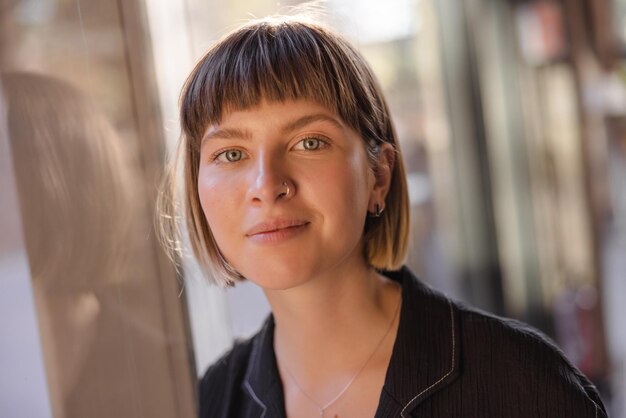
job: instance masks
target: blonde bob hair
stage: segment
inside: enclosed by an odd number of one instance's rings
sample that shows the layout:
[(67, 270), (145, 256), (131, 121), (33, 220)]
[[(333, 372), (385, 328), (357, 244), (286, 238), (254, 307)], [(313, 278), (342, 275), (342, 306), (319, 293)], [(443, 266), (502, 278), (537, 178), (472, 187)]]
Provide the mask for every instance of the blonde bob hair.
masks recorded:
[[(390, 188), (385, 203), (385, 209), (380, 217), (367, 217), (364, 230), (364, 257), (371, 266), (380, 270), (393, 270), (399, 268), (405, 258), (408, 245), (409, 221), (409, 205), (405, 174), (397, 138), (383, 94), (371, 70), (360, 53), (343, 38), (325, 27), (302, 18), (282, 16), (253, 21), (232, 32), (215, 44), (197, 64), (189, 76), (182, 90), (180, 101), (180, 115), (182, 134), (176, 161), (182, 160), (184, 189), (183, 194), (185, 220), (192, 249), (201, 267), (214, 283), (223, 286), (233, 285), (244, 278), (224, 259), (215, 241), (203, 212), (197, 190), (201, 140), (208, 126), (219, 123), (225, 112), (253, 107), (263, 101), (312, 100), (332, 110), (362, 137), (375, 174), (382, 143), (390, 143), (395, 151)], [(161, 231), (167, 248), (174, 250), (180, 249), (180, 233), (173, 211), (175, 205), (164, 205), (161, 198)], [(169, 180), (175, 179), (176, 162), (169, 173)], [(176, 189), (174, 180), (169, 183), (169, 193)]]

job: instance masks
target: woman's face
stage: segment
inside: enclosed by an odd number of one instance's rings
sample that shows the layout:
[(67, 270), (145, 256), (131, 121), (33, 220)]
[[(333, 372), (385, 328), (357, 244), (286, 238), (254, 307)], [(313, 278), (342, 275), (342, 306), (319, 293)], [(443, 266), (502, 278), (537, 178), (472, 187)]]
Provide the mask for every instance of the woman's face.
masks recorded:
[(209, 127), (202, 141), (198, 183), (198, 191), (202, 207), (212, 233), (225, 259), (246, 278), (267, 289), (287, 289), (321, 276), (343, 271), (348, 266), (364, 266), (361, 240), (367, 212), (383, 199), (368, 161), (363, 139), (334, 113), (311, 101), (268, 102), (263, 102), (257, 107), (225, 114), (220, 124)]

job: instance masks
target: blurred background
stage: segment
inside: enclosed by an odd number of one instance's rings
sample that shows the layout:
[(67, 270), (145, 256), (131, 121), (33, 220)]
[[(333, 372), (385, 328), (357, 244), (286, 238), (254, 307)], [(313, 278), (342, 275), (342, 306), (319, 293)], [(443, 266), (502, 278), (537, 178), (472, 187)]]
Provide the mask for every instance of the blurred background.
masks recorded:
[[(290, 10), (299, 1), (195, 0), (0, 0), (0, 365), (0, 417), (195, 417), (195, 379), (237, 338), (253, 334), (269, 310), (258, 288), (245, 284), (226, 292), (209, 287), (190, 258), (178, 273), (161, 250), (154, 233), (153, 214), (161, 173), (178, 139), (177, 100), (185, 76), (212, 43), (247, 19)], [(318, 4), (326, 22), (348, 37), (368, 59), (383, 87), (392, 110), (408, 170), (412, 217), (412, 248), (407, 262), (424, 280), (454, 297), (492, 312), (524, 320), (552, 337), (571, 360), (597, 385), (613, 418), (626, 418), (626, 277), (626, 0), (329, 0)]]

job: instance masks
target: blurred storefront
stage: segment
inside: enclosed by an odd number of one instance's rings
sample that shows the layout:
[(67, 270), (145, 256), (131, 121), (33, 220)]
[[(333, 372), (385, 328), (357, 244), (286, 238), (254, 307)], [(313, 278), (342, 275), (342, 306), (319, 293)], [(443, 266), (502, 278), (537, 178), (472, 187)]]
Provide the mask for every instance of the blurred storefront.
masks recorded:
[(626, 91), (622, 72), (620, 39), (624, 30), (623, 4), (608, 1), (542, 0), (508, 2), (478, 0), (464, 2), (468, 27), (467, 42), (474, 58), (475, 84), (483, 120), (500, 266), (502, 271), (503, 302), (506, 314), (524, 319), (551, 335), (574, 363), (596, 383), (617, 417), (624, 412), (624, 331), (617, 321), (625, 313), (620, 297), (624, 292), (624, 264), (626, 249), (619, 226), (625, 218), (620, 208), (624, 193), (623, 164), (623, 132), (620, 123), (625, 113)]
[[(626, 402), (626, 328), (619, 321), (626, 312), (626, 170), (626, 0), (393, 0), (385, 1), (328, 0), (320, 17), (349, 37), (366, 56), (386, 93), (399, 134), (407, 168), (412, 212), (412, 247), (407, 263), (426, 281), (453, 296), (490, 311), (528, 321), (554, 338), (571, 360), (597, 384), (616, 418), (625, 418)], [(258, 289), (246, 283), (225, 293), (207, 286), (190, 259), (183, 260), (184, 285), (155, 241), (152, 220), (160, 173), (178, 137), (177, 99), (186, 74), (212, 43), (240, 21), (287, 10), (301, 1), (141, 1), (0, 0), (0, 68), (5, 86), (0, 97), (2, 148), (11, 150), (12, 177), (3, 174), (2, 184), (10, 184), (0, 203), (5, 222), (22, 223), (0, 238), (0, 272), (12, 275), (19, 260), (34, 312), (41, 349), (52, 417), (194, 417), (194, 380), (235, 338), (253, 333), (269, 309)], [(34, 89), (34, 96), (52, 87), (56, 93), (45, 93), (42, 106), (55, 110), (39, 118), (12, 113), (10, 89)], [(46, 219), (53, 205), (39, 189), (62, 195), (58, 210), (72, 213), (67, 206), (85, 208), (68, 220)], [(47, 265), (60, 248), (75, 248), (64, 263), (39, 275), (39, 265)], [(78, 129), (75, 139), (55, 138), (48, 119), (86, 122), (61, 124), (61, 132)], [(28, 160), (39, 134), (43, 136), (51, 160)], [(100, 164), (105, 178), (91, 180), (71, 173)], [(0, 412), (19, 407), (19, 401), (0, 394)], [(89, 267), (74, 274), (62, 274), (75, 268), (77, 258)], [(33, 226), (44, 225), (51, 240), (40, 240), (41, 230)], [(67, 96), (79, 104), (65, 109)], [(100, 230), (89, 229), (96, 222), (107, 226)], [(23, 72), (38, 74), (25, 80)]]

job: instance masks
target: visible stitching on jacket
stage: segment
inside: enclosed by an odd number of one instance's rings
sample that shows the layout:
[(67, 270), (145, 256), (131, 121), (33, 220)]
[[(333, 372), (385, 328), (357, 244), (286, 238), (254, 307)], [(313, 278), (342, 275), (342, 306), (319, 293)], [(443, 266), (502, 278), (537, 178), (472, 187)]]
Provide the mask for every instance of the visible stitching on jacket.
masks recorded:
[(245, 383), (244, 383), (248, 391), (253, 398), (263, 409), (263, 411), (260, 418), (264, 418), (267, 411), (267, 408), (265, 404), (259, 399), (254, 391), (249, 384), (249, 383), (246, 379)]
[[(260, 418), (264, 418), (267, 411), (267, 407), (259, 398), (254, 391), (250, 385), (248, 379), (247, 375), (244, 384), (249, 393), (256, 402), (263, 408), (263, 412)], [(259, 354), (258, 344), (255, 344), (255, 347), (253, 347), (253, 354), (254, 358), (252, 360), (252, 364), (256, 364), (257, 358)]]
[(407, 403), (401, 411), (401, 416), (404, 418), (408, 418), (405, 414), (406, 410), (409, 406), (413, 402), (435, 386), (440, 383), (452, 373), (454, 369), (455, 365), (455, 338), (454, 315), (453, 305), (449, 302), (448, 303), (450, 307), (450, 311), (452, 330), (452, 356), (451, 367), (449, 371), (445, 374), (438, 380), (425, 389), (419, 393)]

